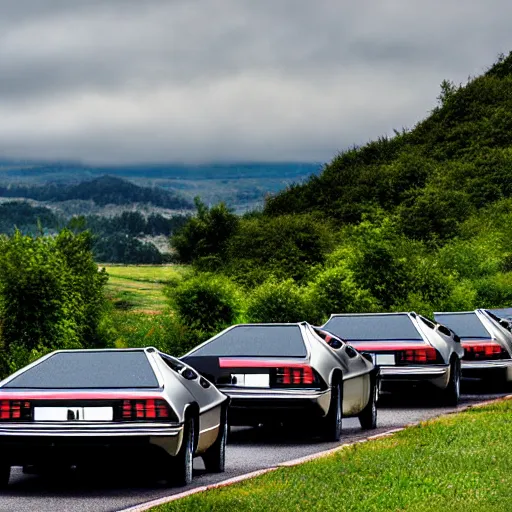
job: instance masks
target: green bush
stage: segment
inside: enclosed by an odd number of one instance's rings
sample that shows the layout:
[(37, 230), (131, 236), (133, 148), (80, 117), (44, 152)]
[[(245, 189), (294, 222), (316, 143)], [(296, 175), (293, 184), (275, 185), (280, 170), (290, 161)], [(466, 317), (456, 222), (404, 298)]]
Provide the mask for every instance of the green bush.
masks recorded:
[(500, 273), (493, 276), (475, 281), (474, 285), (476, 289), (476, 299), (477, 307), (488, 308), (510, 307), (512, 304), (512, 273)]
[(309, 286), (310, 300), (316, 315), (316, 323), (324, 323), (332, 313), (341, 313), (374, 312), (380, 310), (381, 306), (368, 290), (358, 287), (354, 280), (352, 272), (345, 266), (339, 266), (328, 268), (319, 273), (314, 280)]
[(271, 274), (282, 279), (291, 278), (297, 281), (305, 281), (310, 274), (313, 267), (323, 264), (328, 253), (332, 250), (335, 238), (333, 232), (333, 228), (325, 220), (312, 215), (293, 215), (273, 218), (260, 217), (243, 219), (236, 234), (232, 237), (228, 245), (227, 264), (225, 272), (239, 282), (250, 285), (259, 284)]
[(199, 332), (214, 333), (236, 322), (243, 310), (243, 300), (235, 284), (225, 277), (220, 275), (206, 274), (199, 274), (191, 278), (185, 279), (176, 286), (168, 289), (167, 293), (170, 298), (173, 308), (176, 312), (181, 323), (186, 326)]
[(308, 297), (304, 289), (300, 287), (291, 279), (280, 281), (274, 279), (270, 279), (252, 291), (247, 310), (247, 317), (250, 322), (260, 323), (283, 322), (298, 322), (308, 320), (312, 321), (311, 316), (312, 313)]
[(59, 349), (99, 347), (108, 344), (111, 332), (108, 328), (106, 301), (103, 290), (108, 276), (99, 270), (92, 258), (90, 237), (86, 232), (76, 236), (65, 230), (55, 237), (25, 237), (18, 231), (11, 237), (0, 238), (0, 310), (1, 332), (0, 339), (5, 359), (3, 367), (13, 371), (52, 350)]
[[(225, 253), (226, 243), (238, 230), (239, 219), (223, 202), (209, 208), (197, 198), (195, 198), (197, 213), (196, 217), (192, 217), (170, 238), (170, 244), (177, 254), (180, 262), (185, 263), (195, 262), (199, 258), (215, 256), (222, 258)], [(210, 264), (215, 260), (209, 260)]]

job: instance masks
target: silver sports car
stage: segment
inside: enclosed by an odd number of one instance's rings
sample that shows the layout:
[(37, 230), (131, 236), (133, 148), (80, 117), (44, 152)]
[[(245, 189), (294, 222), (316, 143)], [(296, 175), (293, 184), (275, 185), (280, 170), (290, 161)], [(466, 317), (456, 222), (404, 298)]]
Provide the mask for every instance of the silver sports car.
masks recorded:
[(461, 339), (465, 352), (462, 362), (462, 375), (466, 378), (492, 379), (496, 383), (512, 381), (512, 334), (509, 329), (508, 321), (498, 318), (489, 310), (479, 309), (474, 311), (458, 312), (438, 312), (434, 313), (435, 318), (454, 330)]
[(191, 351), (181, 358), (200, 372), (231, 398), (229, 418), (232, 425), (254, 425), (270, 422), (291, 422), (295, 425), (313, 426), (326, 440), (337, 441), (341, 436), (341, 417), (358, 416), (362, 428), (376, 428), (377, 417), (378, 369), (355, 349), (338, 338), (318, 328), (304, 322), (285, 324), (243, 324), (231, 326)]
[(432, 385), (441, 392), (443, 402), (450, 405), (458, 403), (460, 395), (460, 360), (464, 352), (455, 334), (444, 325), (432, 321), (414, 312), (404, 313), (333, 314), (322, 328), (346, 340), (358, 350), (370, 354), (376, 365), (380, 366), (383, 389), (404, 390), (403, 383)]
[(56, 351), (43, 357), (0, 382), (0, 487), (8, 486), (11, 466), (35, 467), (89, 464), (103, 465), (111, 462), (147, 464), (149, 468), (158, 467), (158, 474), (170, 483), (185, 485), (191, 481), (193, 456), (202, 456), (207, 470), (218, 472), (224, 471), (228, 397), (186, 364), (151, 347), (144, 349), (117, 349)]

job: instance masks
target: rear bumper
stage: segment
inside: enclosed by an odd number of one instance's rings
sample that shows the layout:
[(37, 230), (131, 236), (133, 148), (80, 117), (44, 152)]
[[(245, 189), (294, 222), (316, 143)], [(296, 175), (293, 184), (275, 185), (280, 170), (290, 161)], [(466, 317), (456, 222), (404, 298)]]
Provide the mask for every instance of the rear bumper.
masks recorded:
[(50, 462), (55, 463), (65, 462), (76, 463), (91, 461), (98, 463), (141, 459), (145, 460), (157, 458), (161, 456), (175, 456), (180, 449), (183, 437), (183, 425), (119, 425), (77, 424), (69, 425), (44, 423), (30, 424), (21, 423), (15, 424), (2, 423), (0, 427), (0, 451), (3, 460), (15, 465), (37, 464)]
[(275, 421), (292, 420), (305, 422), (311, 418), (324, 417), (328, 410), (331, 397), (330, 388), (324, 391), (308, 390), (301, 391), (249, 390), (232, 390), (222, 389), (222, 391), (230, 397), (230, 408), (228, 417), (231, 425), (252, 425), (268, 421)]
[(450, 376), (450, 365), (412, 365), (410, 366), (381, 366), (380, 371), (381, 381), (384, 387), (386, 383), (401, 383), (408, 382), (416, 384), (422, 383), (431, 384), (443, 390), (448, 384)]
[(462, 360), (462, 375), (464, 378), (468, 378), (491, 379), (498, 376), (503, 378), (508, 382), (512, 381), (512, 359), (502, 359), (504, 360), (472, 361), (468, 361)]

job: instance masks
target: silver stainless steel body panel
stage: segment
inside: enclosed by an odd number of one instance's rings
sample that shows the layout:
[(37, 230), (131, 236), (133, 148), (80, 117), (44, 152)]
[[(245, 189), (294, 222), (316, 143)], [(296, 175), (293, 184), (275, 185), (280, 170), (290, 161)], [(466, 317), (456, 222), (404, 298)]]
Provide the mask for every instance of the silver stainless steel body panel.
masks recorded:
[[(264, 356), (256, 357), (240, 354), (237, 359), (251, 359), (258, 367), (258, 362), (276, 366), (290, 364), (301, 364), (309, 366), (317, 373), (325, 387), (321, 389), (295, 388), (287, 389), (272, 387), (250, 387), (221, 382), (220, 370), (217, 366), (216, 384), (220, 390), (231, 398), (230, 416), (235, 424), (250, 424), (271, 416), (275, 420), (288, 419), (294, 414), (304, 419), (308, 415), (315, 417), (324, 417), (330, 408), (332, 386), (339, 380), (343, 388), (342, 407), (344, 416), (358, 416), (370, 401), (371, 379), (378, 379), (378, 371), (373, 364), (356, 351), (348, 355), (345, 344), (337, 351), (328, 345), (317, 333), (314, 327), (304, 322), (295, 324), (239, 324), (228, 328), (183, 356), (181, 360), (188, 362), (199, 371), (207, 374), (212, 370), (206, 366), (206, 359), (217, 360), (226, 357), (221, 354), (205, 357), (194, 354), (209, 343), (238, 327), (255, 328), (289, 326), (294, 325), (299, 327), (306, 353), (300, 357), (293, 357), (285, 355), (272, 357)], [(237, 368), (232, 374), (238, 375), (243, 371)]]
[(473, 377), (487, 379), (492, 379), (496, 374), (500, 374), (508, 382), (512, 382), (512, 334), (508, 328), (503, 325), (502, 326), (489, 310), (481, 309), (477, 309), (473, 311), (455, 312), (435, 312), (434, 316), (441, 321), (446, 320), (446, 315), (475, 315), (482, 325), (485, 330), (488, 334), (486, 338), (467, 336), (461, 337), (463, 344), (464, 342), (475, 343), (489, 341), (499, 344), (507, 353), (509, 357), (507, 358), (495, 360), (470, 360), (462, 359), (462, 373), (463, 377)]
[[(379, 365), (382, 384), (393, 383), (429, 384), (443, 390), (448, 386), (450, 379), (450, 362), (455, 358), (460, 361), (465, 351), (452, 332), (441, 324), (436, 324), (412, 311), (405, 313), (373, 313), (351, 314), (333, 314), (327, 322), (321, 328), (331, 332), (345, 340), (347, 335), (329, 325), (332, 320), (338, 317), (357, 317), (362, 318), (366, 317), (381, 318), (396, 315), (406, 315), (419, 336), (418, 343), (435, 348), (443, 361), (433, 364), (407, 364), (402, 366), (385, 364)], [(376, 352), (380, 351), (386, 352), (386, 343), (392, 341), (384, 330), (373, 339), (364, 341), (348, 339), (347, 342), (362, 352)], [(379, 349), (367, 349), (363, 346), (373, 343), (381, 343)], [(408, 347), (404, 345), (404, 350)]]
[[(165, 400), (172, 412), (172, 418), (152, 421), (124, 421), (118, 418), (111, 421), (85, 421), (81, 420), (55, 421), (0, 421), (0, 449), (16, 466), (49, 457), (69, 457), (76, 451), (77, 457), (87, 457), (88, 449), (101, 451), (101, 448), (116, 449), (130, 453), (131, 448), (174, 456), (179, 452), (183, 439), (185, 418), (191, 414), (196, 420), (196, 443), (194, 456), (202, 455), (217, 439), (223, 417), (230, 399), (189, 366), (151, 347), (145, 349), (113, 349), (56, 351), (36, 361), (0, 382), (0, 400), (17, 400), (20, 395), (23, 400), (43, 407), (48, 404), (73, 408), (72, 403), (118, 402), (128, 398), (133, 400), (150, 398)], [(57, 353), (108, 352), (137, 351), (145, 354), (158, 382), (157, 388), (111, 389), (24, 389), (6, 386), (18, 376)]]

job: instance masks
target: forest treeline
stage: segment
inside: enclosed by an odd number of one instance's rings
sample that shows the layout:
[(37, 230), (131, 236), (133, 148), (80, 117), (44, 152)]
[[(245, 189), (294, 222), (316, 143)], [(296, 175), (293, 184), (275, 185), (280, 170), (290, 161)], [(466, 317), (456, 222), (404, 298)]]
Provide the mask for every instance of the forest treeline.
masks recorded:
[(27, 235), (54, 234), (65, 227), (76, 233), (88, 231), (92, 234), (92, 249), (95, 260), (101, 262), (136, 264), (157, 264), (169, 261), (170, 256), (161, 252), (152, 242), (139, 240), (141, 238), (161, 235), (168, 237), (187, 222), (188, 216), (179, 215), (168, 217), (155, 213), (145, 216), (137, 211), (126, 211), (111, 217), (95, 215), (77, 216), (67, 219), (47, 207), (33, 206), (23, 201), (13, 201), (0, 204), (0, 233), (11, 235), (17, 230)]
[(176, 192), (157, 187), (142, 187), (118, 177), (105, 175), (89, 181), (84, 181), (77, 184), (62, 184), (52, 183), (45, 185), (8, 185), (0, 186), (0, 197), (13, 198), (26, 198), (41, 201), (57, 202), (75, 200), (89, 200), (100, 206), (104, 206), (108, 204), (123, 205), (138, 203), (150, 204), (156, 207), (172, 209), (192, 209), (190, 201)]

